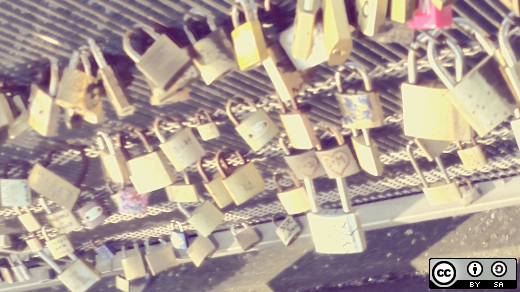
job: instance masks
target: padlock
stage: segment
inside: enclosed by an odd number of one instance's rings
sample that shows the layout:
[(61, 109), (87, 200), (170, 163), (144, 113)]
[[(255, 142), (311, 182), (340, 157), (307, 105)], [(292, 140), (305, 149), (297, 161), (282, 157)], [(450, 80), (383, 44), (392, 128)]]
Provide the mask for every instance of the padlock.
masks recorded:
[(93, 124), (99, 124), (103, 123), (106, 119), (105, 113), (103, 108), (103, 104), (101, 100), (101, 86), (102, 88), (101, 78), (94, 79), (92, 71), (91, 64), (89, 59), (90, 55), (86, 50), (82, 50), (80, 56), (81, 61), (84, 65), (85, 71), (88, 75), (92, 75), (93, 82), (88, 85), (85, 97), (85, 108), (81, 112), (75, 111), (82, 115), (84, 121)]
[(237, 206), (247, 201), (262, 191), (265, 186), (265, 181), (260, 173), (253, 163), (247, 163), (242, 155), (238, 151), (234, 152), (244, 165), (240, 166), (229, 175), (222, 167), (221, 159), (222, 151), (218, 151), (215, 158), (216, 167), (222, 178), (222, 182), (228, 191), (233, 200)]
[(440, 182), (429, 185), (426, 181), (414, 157), (411, 149), (411, 145), (407, 145), (406, 149), (409, 157), (414, 168), (423, 186), (422, 190), (426, 197), (430, 205), (439, 205), (449, 203), (460, 200), (462, 197), (459, 189), (456, 183), (451, 181), (441, 161), (440, 157), (436, 157), (435, 160), (441, 171), (443, 175), (446, 182)]
[(58, 59), (54, 57), (48, 57), (50, 64), (50, 82), (48, 92), (46, 92), (34, 83), (31, 86), (30, 100), (33, 100), (29, 106), (29, 113), (28, 124), (39, 134), (46, 137), (56, 136), (57, 134), (59, 114), (60, 108), (55, 102), (54, 98), (56, 94), (59, 80), (59, 72)]
[(211, 239), (209, 237), (199, 236), (192, 242), (187, 250), (188, 255), (195, 265), (197, 268), (209, 257), (215, 252), (217, 248)]
[(449, 6), (455, 3), (458, 0), (431, 0), (435, 6), (436, 8), (440, 10)]
[(450, 27), (453, 24), (452, 7), (450, 6), (440, 9), (437, 8), (433, 0), (418, 0), (416, 9), (413, 16), (413, 20), (407, 22), (408, 27), (415, 29), (430, 29)]
[[(210, 180), (203, 167), (202, 164), (204, 157), (198, 160), (197, 165), (197, 169), (203, 180), (203, 183), (206, 189), (213, 199), (219, 208), (223, 209), (228, 206), (234, 202), (228, 190), (222, 182), (222, 176), (218, 173), (214, 174), (211, 180)], [(228, 168), (226, 172), (232, 173), (233, 170)], [(222, 162), (227, 163), (225, 160)]]
[(87, 106), (86, 98), (87, 96), (87, 90), (90, 84), (94, 82), (94, 78), (92, 75), (90, 64), (84, 63), (85, 58), (81, 59), (85, 71), (80, 70), (77, 68), (80, 60), (80, 51), (74, 50), (69, 61), (68, 67), (64, 69), (62, 77), (58, 87), (55, 103), (66, 109), (71, 109), (79, 114), (83, 114)]
[(11, 284), (16, 282), (16, 279), (13, 271), (10, 267), (4, 266), (0, 266), (0, 275), (3, 280), (3, 282)]
[(100, 150), (99, 154), (106, 176), (111, 180), (116, 183), (123, 183), (129, 179), (129, 176), (125, 157), (121, 150), (122, 145), (121, 143), (120, 134), (116, 134), (116, 140), (119, 145), (117, 149), (113, 143), (111, 137), (107, 134), (103, 132), (98, 132), (98, 142)]
[[(193, 226), (198, 233), (202, 236), (206, 237), (210, 235), (220, 224), (224, 218), (224, 214), (216, 207), (209, 201), (205, 200), (190, 213), (180, 203), (176, 203), (179, 209), (187, 218), (186, 222)], [(203, 199), (201, 197), (201, 202)]]
[(13, 248), (13, 238), (11, 235), (5, 234), (1, 234), (0, 237), (0, 249), (9, 249)]
[[(229, 73), (237, 68), (237, 63), (235, 59), (234, 50), (232, 45), (222, 27), (217, 27), (214, 22), (214, 17), (206, 14), (197, 8), (192, 8), (185, 15), (183, 19), (185, 23), (183, 27), (186, 34), (192, 45), (194, 55), (192, 58), (195, 65), (200, 71), (202, 78), (207, 85), (209, 85), (220, 77)], [(187, 25), (186, 21), (190, 19), (192, 15), (197, 16), (201, 16), (205, 18), (212, 33), (197, 41), (195, 37)]]
[(130, 187), (126, 187), (119, 190), (117, 194), (118, 200), (117, 199), (118, 205), (118, 209), (121, 214), (145, 214), (148, 209), (148, 203), (149, 193), (140, 193), (134, 188)]
[(360, 172), (360, 169), (349, 147), (345, 142), (343, 137), (339, 131), (332, 127), (326, 127), (335, 137), (338, 145), (328, 150), (323, 150), (322, 146), (318, 144), (316, 155), (320, 162), (323, 166), (328, 177), (331, 178), (336, 178), (349, 176)]
[(499, 47), (499, 51), (502, 58), (497, 58), (498, 60), (503, 62), (502, 66), (500, 66), (501, 72), (507, 82), (510, 89), (518, 102), (520, 102), (520, 63), (510, 43), (508, 34), (511, 26), (510, 22), (510, 18), (514, 17), (515, 13), (511, 12), (508, 17), (504, 18), (504, 19), (498, 33)]
[(404, 23), (398, 23), (389, 21), (385, 23), (383, 27), (382, 31), (375, 35), (367, 38), (372, 41), (378, 43), (387, 44), (394, 43), (398, 43), (408, 47), (414, 42), (415, 36), (415, 30), (410, 28)]
[(235, 224), (231, 225), (231, 229), (230, 230), (234, 237), (236, 243), (240, 246), (243, 251), (247, 251), (251, 249), (259, 243), (261, 242), (261, 238), (258, 233), (256, 229), (257, 228), (251, 227), (246, 223), (242, 223), (241, 225), (245, 228), (241, 232), (237, 233), (235, 229)]
[(128, 160), (128, 168), (130, 175), (129, 177), (132, 183), (139, 194), (145, 194), (165, 187), (174, 183), (175, 181), (175, 177), (169, 165), (168, 165), (166, 156), (160, 151), (154, 151), (144, 134), (138, 130), (134, 130), (144, 145), (148, 153), (139, 157)]
[(25, 240), (25, 241), (31, 252), (36, 253), (42, 251), (44, 247), (40, 240), (38, 238), (37, 239), (33, 233), (29, 233), (29, 234)]
[(379, 176), (383, 174), (384, 169), (384, 165), (380, 159), (380, 155), (377, 144), (370, 138), (369, 133), (369, 129), (363, 128), (362, 131), (362, 136), (359, 136), (356, 129), (352, 129), (352, 140), (353, 147), (359, 162), (359, 166), (365, 171), (370, 174), (375, 176)]
[(88, 37), (87, 41), (98, 66), (97, 75), (102, 78), (104, 89), (105, 87), (106, 96), (113, 106), (118, 116), (125, 116), (133, 114), (135, 110), (135, 106), (130, 103), (125, 95), (119, 82), (112, 68), (107, 63), (100, 48), (93, 39), (89, 38)]
[(293, 109), (289, 113), (284, 103), (278, 96), (278, 100), (281, 107), (281, 112), (280, 119), (287, 133), (288, 138), (293, 148), (298, 149), (311, 149), (319, 144), (319, 140), (306, 113), (301, 111), (295, 98), (290, 98)]
[(15, 206), (14, 209), (19, 216), (17, 217), (28, 232), (33, 232), (37, 231), (42, 228), (40, 224), (31, 212), (27, 207), (23, 207), (24, 209), (27, 213), (23, 214), (19, 208)]
[(28, 269), (16, 254), (11, 254), (10, 256), (6, 257), (11, 267), (17, 282), (25, 282), (31, 280), (32, 276)]
[(45, 244), (49, 250), (54, 259), (59, 259), (74, 253), (75, 250), (72, 244), (66, 235), (58, 235), (56, 238), (50, 239), (46, 231), (45, 225), (42, 229), (42, 234), (46, 242)]
[[(31, 205), (31, 192), (28, 186), (27, 179), (20, 179), (8, 178), (8, 174), (10, 169), (10, 163), (4, 164), (3, 172), (3, 176), (0, 180), (0, 192), (1, 206), (6, 207), (10, 207), (19, 206), (19, 207)], [(26, 171), (25, 167), (22, 169)]]
[(59, 233), (67, 234), (80, 228), (81, 226), (77, 219), (71, 211), (67, 209), (62, 209), (54, 213), (51, 211), (44, 198), (40, 198), (39, 201), (42, 206), (47, 213), (46, 218), (57, 231)]
[(297, 0), (294, 22), (294, 37), (292, 45), (292, 56), (297, 59), (306, 60), (312, 52), (312, 46), (314, 34), (313, 33), (317, 14), (321, 7), (322, 0)]
[(191, 183), (189, 176), (186, 170), (181, 170), (184, 178), (184, 184), (180, 183), (181, 184), (175, 184), (165, 187), (165, 189), (168, 199), (173, 202), (182, 202), (186, 203), (191, 202), (199, 202), (199, 196), (196, 185)]
[(125, 245), (122, 248), (123, 258), (121, 261), (124, 273), (126, 279), (130, 281), (143, 277), (147, 274), (144, 262), (140, 251), (137, 243), (133, 244), (135, 254), (132, 255), (127, 258)]
[(436, 157), (443, 153), (443, 152), (447, 147), (453, 143), (452, 141), (432, 140), (428, 139), (414, 138), (414, 142), (422, 151), (424, 155), (430, 162), (434, 161)]
[(13, 114), (13, 113), (5, 95), (1, 93), (0, 94), (0, 128), (6, 126), (10, 126), (15, 120)]
[(97, 244), (95, 243), (99, 240), (90, 240), (90, 242), (93, 246), (96, 253), (102, 261), (108, 261), (112, 260), (115, 256), (115, 252), (114, 251), (110, 246), (105, 243)]
[(20, 115), (14, 119), (14, 121), (9, 125), (8, 130), (9, 139), (13, 139), (30, 129), (31, 127), (28, 122), (29, 112), (21, 98), (20, 95), (15, 95), (12, 99), (14, 104), (18, 109), (20, 111)]
[[(300, 234), (302, 230), (299, 224), (295, 220), (292, 216), (286, 216), (279, 225), (276, 220), (280, 218), (273, 217), (272, 221), (276, 228), (276, 233), (282, 242), (287, 246), (296, 240)], [(307, 200), (308, 202), (308, 197)]]
[(445, 69), (437, 62), (437, 54), (435, 50), (435, 45), (433, 40), (429, 40), (427, 54), (433, 69), (449, 90), (446, 94), (448, 98), (459, 112), (468, 122), (477, 133), (481, 137), (487, 134), (511, 115), (518, 106), (518, 104), (502, 75), (499, 71), (499, 65), (497, 61), (493, 56), (496, 50), (494, 44), (488, 39), (484, 38), (484, 32), (466, 20), (461, 18), (454, 18), (454, 22), (459, 26), (469, 30), (473, 33), (487, 52), (488, 56), (476, 66), (457, 83), (451, 79)]
[(400, 23), (405, 23), (413, 19), (416, 6), (416, 0), (392, 0), (390, 4), (390, 20)]
[(234, 125), (237, 132), (254, 151), (257, 151), (267, 144), (270, 140), (279, 134), (279, 129), (276, 124), (263, 109), (257, 109), (255, 105), (252, 101), (244, 99), (245, 103), (251, 107), (254, 112), (245, 119), (239, 122), (232, 111), (232, 103), (238, 103), (238, 99), (229, 99), (226, 105), (226, 113), (228, 117)]
[[(203, 141), (206, 141), (220, 137), (220, 133), (219, 129), (217, 125), (213, 120), (211, 116), (211, 113), (206, 110), (202, 109), (200, 109), (195, 115), (197, 122), (196, 128), (200, 136)], [(207, 122), (206, 123), (202, 123), (201, 116), (202, 115), (206, 118)]]
[(334, 66), (343, 64), (349, 58), (353, 44), (351, 34), (349, 27), (349, 23), (346, 6), (344, 1), (328, 0), (322, 0), (323, 22), (325, 44), (327, 49), (328, 61), (328, 66)]
[(337, 89), (335, 96), (339, 104), (342, 117), (342, 123), (344, 127), (358, 129), (379, 127), (383, 125), (384, 117), (378, 91), (374, 90), (373, 89), (371, 80), (366, 70), (359, 64), (352, 62), (346, 62), (343, 68), (348, 68), (360, 74), (364, 82), (365, 91), (360, 91), (350, 92), (343, 89), (341, 77), (342, 68), (335, 73), (335, 77)]
[(278, 192), (277, 196), (285, 210), (290, 215), (301, 213), (310, 210), (310, 206), (307, 193), (305, 189), (291, 171), (285, 170), (286, 174), (288, 174), (296, 187), (289, 190), (283, 191), (278, 181), (278, 175), (281, 173), (275, 173), (273, 176), (273, 180), (277, 188)]
[[(298, 180), (299, 179), (311, 179), (316, 178), (320, 176), (325, 175), (325, 170), (316, 155), (316, 151), (314, 149), (310, 150), (300, 151), (290, 151), (284, 141), (284, 137), (280, 137), (279, 140), (280, 147), (281, 147), (285, 154), (284, 159), (286, 163), (290, 168)], [(291, 152), (296, 152), (296, 153), (291, 155)]]
[(519, 109), (518, 109), (514, 111), (515, 119), (512, 120), (510, 124), (514, 134), (517, 145), (520, 149), (520, 114)]
[(181, 223), (177, 221), (176, 221), (178, 228), (179, 226), (179, 231), (175, 231), (175, 223), (172, 222), (171, 227), (170, 236), (170, 240), (172, 244), (172, 246), (176, 249), (186, 249), (188, 248), (188, 244), (187, 235), (184, 231), (184, 229)]
[(87, 203), (77, 210), (77, 212), (83, 221), (87, 228), (93, 229), (100, 225), (107, 219), (109, 215), (107, 211), (103, 206), (100, 200), (96, 199)]
[(460, 200), (461, 204), (465, 207), (471, 204), (481, 198), (481, 194), (479, 189), (478, 186), (474, 186), (470, 180), (466, 180), (467, 186), (468, 184), (469, 189), (462, 194), (462, 199)]
[(81, 259), (77, 259), (70, 265), (60, 274), (56, 277), (72, 292), (84, 292), (86, 291), (101, 279), (101, 275), (99, 271), (92, 267)]
[(384, 27), (384, 22), (385, 24), (388, 5), (388, 0), (356, 0), (357, 22), (359, 30), (366, 36), (373, 36), (378, 33), (381, 32)]
[(116, 288), (122, 291), (126, 292), (130, 292), (131, 286), (130, 281), (126, 280), (123, 275), (119, 275), (115, 277), (115, 284)]
[[(257, 11), (257, 7), (256, 3), (250, 0), (236, 0), (231, 12), (234, 29), (231, 34), (235, 51), (236, 57), (240, 70), (244, 71), (256, 68), (268, 57), (266, 44), (261, 24), (258, 18)], [(240, 4), (244, 12), (246, 22), (242, 24), (239, 23), (239, 18), (238, 5)]]
[(192, 128), (183, 128), (181, 123), (181, 130), (174, 134), (174, 135), (167, 139), (162, 134), (159, 129), (160, 119), (156, 119), (154, 123), (154, 131), (160, 142), (161, 142), (160, 147), (162, 151), (177, 171), (181, 171), (185, 169), (189, 166), (195, 163), (207, 153), (193, 133)]
[(471, 170), (477, 169), (483, 166), (487, 165), (487, 159), (485, 155), (481, 146), (476, 141), (474, 137), (472, 137), (471, 142), (473, 146), (463, 148), (461, 142), (457, 140), (457, 144), (459, 149), (457, 153), (463, 164), (466, 169)]
[(172, 247), (163, 240), (159, 238), (161, 249), (151, 251), (149, 244), (149, 239), (146, 239), (145, 242), (146, 250), (145, 259), (147, 263), (150, 273), (154, 276), (160, 273), (179, 265), (176, 257)]
[(325, 45), (324, 35), (323, 28), (321, 21), (317, 21), (314, 25), (313, 33), (313, 40), (311, 46), (311, 52), (307, 59), (302, 60), (294, 57), (292, 50), (294, 41), (295, 33), (295, 29), (294, 25), (289, 27), (280, 34), (279, 39), (280, 44), (297, 70), (302, 71), (316, 66), (328, 60), (327, 49)]
[[(150, 97), (150, 101), (149, 101), (151, 105), (165, 105), (188, 100), (190, 97), (190, 92), (189, 88), (183, 88), (179, 90), (173, 88), (172, 90), (166, 91), (155, 87), (145, 78), (151, 89), (152, 93)], [(197, 69), (194, 67), (190, 67), (189, 71), (192, 68)], [(185, 75), (189, 73), (188, 71)]]
[(345, 178), (337, 178), (336, 180), (338, 191), (342, 205), (342, 209), (324, 211), (320, 209), (317, 203), (315, 193), (308, 193), (309, 201), (311, 205), (311, 213), (306, 214), (309, 222), (310, 231), (315, 247), (316, 253), (333, 254), (347, 254), (363, 252), (366, 248), (366, 241), (364, 231), (362, 227), (358, 211), (352, 208), (348, 195), (348, 187)]

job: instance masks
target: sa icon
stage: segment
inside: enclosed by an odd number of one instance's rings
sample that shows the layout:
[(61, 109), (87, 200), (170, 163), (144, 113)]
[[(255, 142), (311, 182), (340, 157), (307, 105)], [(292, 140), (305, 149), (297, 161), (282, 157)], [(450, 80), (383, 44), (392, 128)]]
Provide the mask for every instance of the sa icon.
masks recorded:
[(436, 263), (432, 270), (432, 279), (439, 285), (443, 286), (452, 284), (455, 280), (456, 273), (455, 266), (451, 263), (447, 261), (443, 261)]

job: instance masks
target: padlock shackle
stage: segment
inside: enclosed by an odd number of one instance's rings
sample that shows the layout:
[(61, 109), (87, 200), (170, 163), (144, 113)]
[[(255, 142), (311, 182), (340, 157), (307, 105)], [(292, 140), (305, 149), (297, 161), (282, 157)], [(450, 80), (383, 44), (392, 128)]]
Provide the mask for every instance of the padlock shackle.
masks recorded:
[[(202, 178), (205, 183), (209, 183), (211, 181), (209, 178), (209, 177), (204, 169), (204, 168), (202, 164), (204, 159), (208, 159), (206, 158), (208, 157), (204, 156), (197, 161), (196, 166), (198, 171)], [(226, 161), (225, 159), (221, 159), (220, 162), (226, 165), (226, 170), (229, 166)]]
[(191, 214), (184, 208), (180, 202), (177, 202), (177, 206), (178, 208), (186, 217), (188, 220), (191, 216)]
[(258, 20), (258, 9), (256, 4), (254, 1), (244, 0), (235, 0), (235, 2), (232, 6), (231, 17), (234, 28), (238, 28), (240, 25), (239, 17), (238, 4), (240, 4), (245, 15), (246, 22), (250, 22), (253, 21)]
[(175, 227), (175, 222), (179, 228), (179, 232), (182, 232), (180, 233), (184, 232), (184, 230), (182, 224), (178, 221), (172, 221), (171, 224), (171, 229), (174, 230), (175, 230), (174, 225)]
[(428, 186), (427, 182), (424, 177), (414, 156), (411, 147), (413, 145), (409, 144), (406, 147), (406, 151), (409, 157), (413, 167), (418, 175), (421, 182), (424, 188), (428, 188)]
[(345, 141), (343, 136), (339, 131), (339, 130), (332, 126), (326, 125), (327, 126), (322, 125), (318, 125), (318, 127), (328, 132), (332, 133), (334, 137), (335, 137), (339, 147), (345, 144)]
[(132, 47), (131, 42), (131, 38), (134, 34), (134, 32), (132, 31), (127, 31), (123, 34), (122, 39), (123, 50), (127, 55), (127, 56), (131, 58), (134, 63), (138, 63), (140, 60), (142, 56)]
[(282, 150), (285, 154), (285, 155), (289, 156), (290, 155), (290, 151), (286, 143), (285, 144), (286, 140), (285, 141), (284, 137), (280, 137), (279, 140), (279, 144)]
[[(285, 105), (284, 101), (281, 99), (279, 94), (276, 94), (277, 99), (281, 108), (281, 114), (286, 114), (287, 112), (288, 111), (286, 106)], [(290, 98), (291, 105), (294, 107), (293, 112), (297, 112), (299, 108), (299, 106), (296, 100), (292, 95)]]
[(448, 174), (443, 164), (441, 158), (440, 160), (440, 156), (436, 156), (438, 157), (435, 157), (435, 160), (447, 184), (449, 184), (451, 183), (451, 179), (450, 179)]
[(455, 55), (455, 79), (454, 81), (448, 72), (439, 62), (437, 55), (435, 41), (431, 38), (428, 42), (427, 54), (428, 60), (433, 70), (446, 87), (450, 90), (454, 88), (455, 84), (461, 80), (463, 76), (464, 62), (463, 54), (460, 46), (454, 43), (450, 39), (446, 40), (447, 45), (452, 51)]
[(418, 75), (417, 70), (417, 54), (416, 50), (419, 46), (420, 43), (425, 43), (432, 37), (430, 36), (437, 37), (440, 33), (440, 29), (436, 29), (428, 34), (422, 33), (416, 37), (416, 41), (411, 44), (408, 53), (407, 61), (408, 69), (408, 83), (413, 84), (417, 84), (418, 80), (417, 75)]
[(191, 181), (187, 171), (186, 170), (182, 170), (183, 177), (186, 185), (190, 185), (191, 183)]
[(339, 177), (335, 179), (336, 181), (338, 192), (344, 213), (348, 213), (352, 211), (352, 208), (350, 200), (348, 197), (348, 186), (347, 182), (346, 177)]
[(71, 58), (70, 56), (69, 62), (67, 68), (70, 69), (77, 69), (77, 67), (79, 64), (80, 57), (80, 53), (79, 50), (74, 50), (72, 53)]
[(41, 233), (45, 240), (45, 241), (49, 241), (50, 239), (48, 235), (46, 230), (46, 226), (42, 226)]
[(363, 128), (361, 129), (366, 146), (369, 147), (371, 146), (371, 141), (369, 131), (371, 129), (365, 128)]
[(204, 115), (206, 119), (207, 119), (209, 123), (213, 123), (214, 121), (212, 117), (210, 112), (204, 109), (200, 109), (195, 113), (195, 117), (197, 121), (197, 125), (195, 126), (199, 126), (202, 125), (202, 121), (200, 117), (202, 115)]
[(276, 186), (279, 193), (282, 193), (283, 191), (283, 190), (278, 181), (278, 176), (282, 174), (283, 173), (287, 174), (292, 180), (296, 188), (300, 188), (301, 186), (301, 184), (292, 171), (288, 170), (289, 169), (285, 169), (281, 172), (275, 172), (273, 176), (273, 180)]
[(221, 156), (223, 152), (220, 149), (215, 155), (214, 161), (215, 161), (216, 166), (217, 170), (220, 174), (222, 177), (222, 179), (226, 179), (228, 176), (227, 174), (222, 167), (220, 163), (221, 159)]
[(99, 69), (103, 69), (107, 67), (108, 67), (108, 65), (101, 49), (97, 44), (94, 39), (88, 37), (87, 42), (88, 44), (96, 62), (99, 68)]
[(110, 137), (107, 133), (99, 131), (98, 133), (97, 133), (100, 138), (101, 136), (101, 140), (100, 140), (103, 146), (106, 146), (106, 149), (108, 149), (110, 155), (116, 155), (115, 147)]
[(49, 92), (49, 96), (54, 97), (56, 96), (59, 82), (59, 70), (58, 59), (54, 57), (48, 56), (50, 57), (47, 57), (50, 62), (50, 75)]
[(133, 129), (133, 131), (138, 137), (144, 145), (146, 150), (148, 153), (152, 153), (153, 152), (153, 148), (149, 143), (146, 137), (142, 131), (135, 129)]
[[(236, 236), (237, 234), (235, 226), (239, 224), (232, 224), (230, 228), (230, 230), (233, 236)], [(246, 229), (249, 228), (249, 225), (245, 223), (241, 223), (240, 225)]]
[(460, 28), (474, 35), (475, 39), (479, 42), (483, 49), (491, 56), (495, 55), (496, 48), (494, 44), (488, 37), (487, 33), (484, 31), (471, 21), (465, 18), (455, 17), (452, 22)]
[(145, 248), (145, 253), (148, 254), (151, 252), (149, 244), (149, 238), (147, 238), (147, 240), (146, 238), (144, 242)]
[[(228, 117), (235, 126), (239, 126), (240, 122), (238, 120), (232, 112), (232, 107), (233, 103), (240, 104), (246, 104), (252, 107), (253, 107), (254, 111), (256, 111), (256, 105), (250, 99), (242, 98), (232, 98), (230, 99), (229, 99), (226, 105), (226, 113)], [(239, 100), (240, 99), (244, 102), (240, 102)]]
[[(500, 26), (498, 34), (498, 38), (500, 51), (508, 67), (513, 67), (518, 63), (518, 59), (510, 43), (509, 38), (510, 28), (511, 26), (510, 21), (506, 16)], [(515, 12), (510, 12), (508, 16), (511, 17), (515, 17)]]
[(88, 51), (84, 50), (83, 49), (80, 53), (80, 58), (83, 65), (84, 71), (88, 76), (93, 76), (92, 67), (89, 58), (90, 54)]
[(38, 198), (39, 202), (42, 206), (47, 214), (50, 215), (52, 214), (52, 212), (50, 208), (43, 197)]
[[(160, 118), (156, 118), (153, 125), (153, 130), (155, 134), (158, 138), (161, 143), (166, 143), (167, 140), (160, 130), (160, 124), (162, 121), (162, 119)], [(181, 130), (184, 127), (180, 121), (175, 121), (173, 122), (179, 124)]]
[[(348, 62), (344, 63), (345, 67), (350, 69), (359, 74), (362, 78), (364, 83), (365, 89), (367, 92), (371, 92), (373, 89), (373, 87), (371, 79), (366, 70), (363, 66), (358, 63), (354, 62)], [(339, 70), (340, 73), (343, 70)]]
[(187, 21), (194, 17), (195, 16), (201, 16), (205, 18), (207, 23), (209, 27), (212, 32), (216, 30), (217, 26), (215, 25), (214, 18), (209, 15), (205, 13), (201, 10), (197, 8), (192, 8), (184, 15), (183, 20), (183, 29), (189, 40), (192, 45), (196, 43), (197, 41), (193, 33), (188, 26), (188, 25)]
[(42, 251), (37, 252), (37, 253), (43, 261), (44, 260), (58, 275), (63, 273), (63, 269), (52, 259), (46, 254)]

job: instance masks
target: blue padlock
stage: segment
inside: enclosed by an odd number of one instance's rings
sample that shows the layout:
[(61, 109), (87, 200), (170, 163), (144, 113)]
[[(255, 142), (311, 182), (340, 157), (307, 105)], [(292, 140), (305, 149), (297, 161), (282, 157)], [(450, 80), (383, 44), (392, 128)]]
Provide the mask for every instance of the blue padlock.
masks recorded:
[[(176, 221), (172, 223), (172, 228), (171, 226), (172, 231), (170, 233), (170, 239), (172, 243), (172, 246), (176, 249), (187, 249), (188, 247), (188, 243), (186, 234), (183, 230), (183, 227), (181, 223)], [(176, 223), (179, 228), (179, 232), (175, 231), (175, 223)]]
[(107, 244), (97, 245), (92, 241), (91, 242), (95, 247), (95, 252), (99, 255), (103, 262), (104, 261), (108, 261), (112, 260), (115, 256), (115, 252)]

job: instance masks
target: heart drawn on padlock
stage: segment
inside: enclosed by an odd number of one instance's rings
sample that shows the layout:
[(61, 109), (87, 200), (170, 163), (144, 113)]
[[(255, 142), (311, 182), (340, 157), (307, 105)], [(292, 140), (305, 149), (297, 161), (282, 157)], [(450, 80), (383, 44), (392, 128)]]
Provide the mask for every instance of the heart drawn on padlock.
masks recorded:
[(325, 167), (329, 169), (335, 173), (341, 176), (345, 171), (348, 167), (350, 163), (350, 159), (348, 153), (342, 150), (337, 150), (339, 151), (335, 151), (332, 155), (322, 155), (322, 159), (325, 165)]
[(302, 174), (307, 177), (312, 177), (318, 169), (319, 165), (318, 159), (317, 158), (312, 156), (308, 156), (301, 162), (303, 163), (298, 164), (298, 171)]

